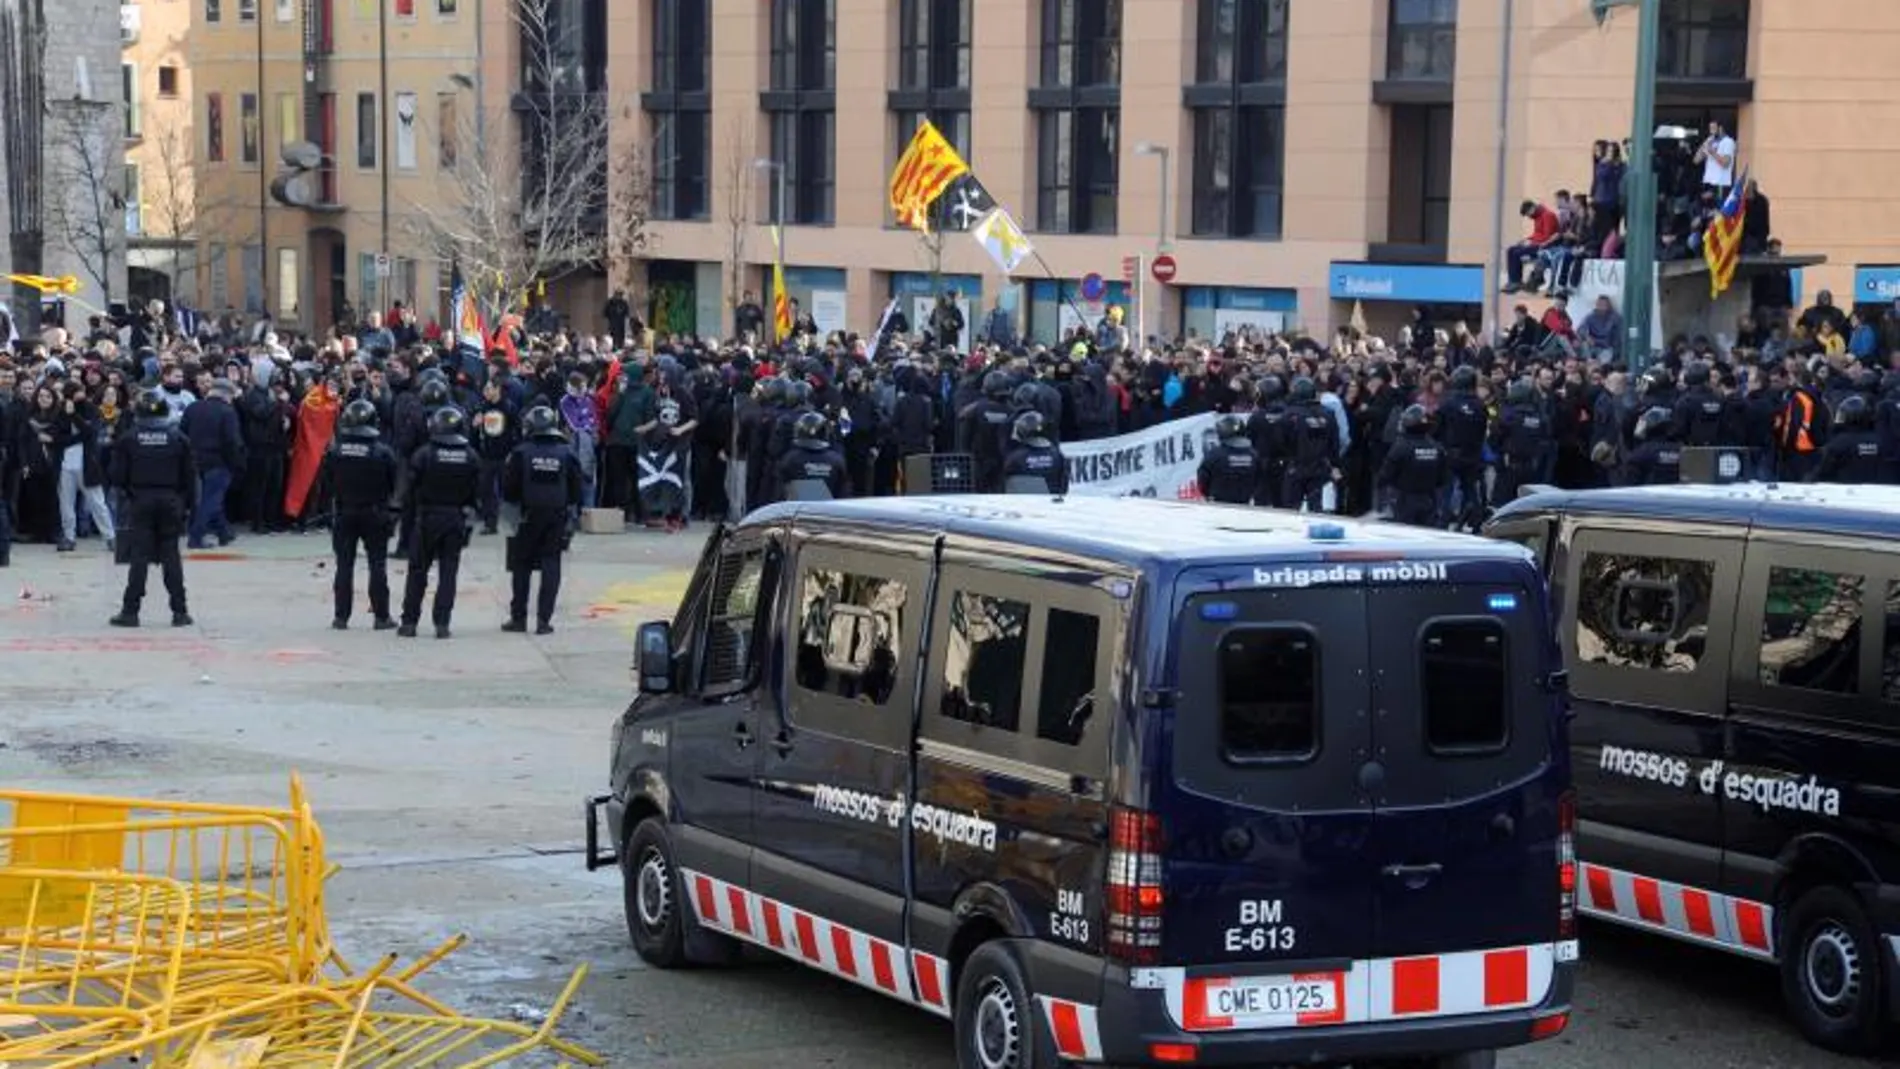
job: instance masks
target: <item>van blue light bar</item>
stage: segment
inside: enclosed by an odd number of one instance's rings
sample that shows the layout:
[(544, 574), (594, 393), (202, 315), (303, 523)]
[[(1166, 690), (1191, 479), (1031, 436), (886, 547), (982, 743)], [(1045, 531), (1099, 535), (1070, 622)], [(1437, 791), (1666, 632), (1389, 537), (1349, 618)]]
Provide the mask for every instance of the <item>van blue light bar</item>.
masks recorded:
[(1238, 615), (1238, 603), (1227, 601), (1205, 602), (1200, 606), (1200, 615), (1203, 620), (1212, 621), (1230, 621), (1236, 619)]
[(1498, 613), (1515, 611), (1518, 606), (1518, 600), (1516, 594), (1504, 593), (1488, 595), (1487, 604), (1490, 611)]

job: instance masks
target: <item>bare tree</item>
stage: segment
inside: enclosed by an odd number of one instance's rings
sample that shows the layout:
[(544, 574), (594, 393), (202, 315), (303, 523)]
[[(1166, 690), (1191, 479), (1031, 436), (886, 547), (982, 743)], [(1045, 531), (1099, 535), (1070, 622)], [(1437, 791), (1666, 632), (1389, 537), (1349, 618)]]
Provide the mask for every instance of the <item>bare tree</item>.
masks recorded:
[(645, 255), (656, 239), (648, 232), (653, 206), (654, 143), (634, 138), (618, 149), (612, 159), (607, 210), (607, 256), (610, 278), (615, 287), (633, 289), (633, 264)]
[(49, 229), (70, 249), (82, 269), (97, 284), (106, 302), (113, 298), (113, 267), (127, 234), (124, 191), (123, 133), (118, 127), (118, 111), (109, 105), (76, 98), (52, 102), (53, 146), (49, 146), (47, 165), (50, 194), (45, 204)]
[(452, 149), (453, 166), (439, 168), (434, 194), (411, 204), (406, 224), (412, 235), (439, 260), (459, 264), (472, 292), (493, 318), (517, 305), (533, 287), (606, 262), (608, 247), (609, 173), (608, 118), (603, 95), (584, 86), (583, 73), (566, 59), (577, 51), (579, 27), (560, 22), (556, 0), (519, 0), (508, 5), (522, 44), (524, 91), (514, 97), (515, 106), (482, 117), (485, 100), (456, 113), (456, 131), (438, 131), (445, 149)]
[(140, 220), (143, 237), (168, 244), (172, 252), (168, 258), (170, 291), (177, 296), (181, 275), (196, 274), (201, 194), (194, 180), (194, 144), (184, 124), (172, 118), (148, 118), (145, 134), (158, 174), (141, 173)]
[(743, 281), (747, 241), (752, 224), (756, 196), (753, 140), (744, 117), (735, 117), (730, 123), (726, 134), (723, 161), (725, 192), (725, 220), (729, 233), (728, 280), (726, 302), (729, 309), (736, 309), (744, 289)]

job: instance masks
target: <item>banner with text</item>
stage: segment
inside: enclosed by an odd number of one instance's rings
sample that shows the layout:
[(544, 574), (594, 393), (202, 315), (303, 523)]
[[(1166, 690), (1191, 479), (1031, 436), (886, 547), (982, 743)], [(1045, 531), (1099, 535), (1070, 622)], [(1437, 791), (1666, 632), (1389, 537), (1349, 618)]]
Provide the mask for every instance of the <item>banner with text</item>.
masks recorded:
[(1166, 422), (1141, 431), (1110, 438), (1063, 444), (1062, 448), (1069, 465), (1071, 494), (1087, 496), (1131, 496), (1184, 500), (1199, 499), (1196, 475), (1201, 459), (1213, 440), (1214, 414), (1206, 413)]

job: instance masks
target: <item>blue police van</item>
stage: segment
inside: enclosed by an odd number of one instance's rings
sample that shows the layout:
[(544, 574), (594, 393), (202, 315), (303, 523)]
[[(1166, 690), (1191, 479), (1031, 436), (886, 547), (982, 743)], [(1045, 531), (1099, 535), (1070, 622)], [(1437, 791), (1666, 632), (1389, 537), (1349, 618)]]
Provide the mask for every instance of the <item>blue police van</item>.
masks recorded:
[(663, 967), (730, 962), (749, 943), (951, 1020), (962, 1067), (1033, 1069), (1063, 1063), (1486, 1066), (1500, 1049), (1554, 1036), (1566, 1026), (1577, 954), (1566, 688), (1542, 582), (1530, 552), (1497, 541), (1262, 510), (1136, 500), (1014, 496), (776, 504), (712, 535), (675, 618), (639, 629), (639, 695), (614, 727), (610, 794), (588, 801), (589, 866), (620, 864), (631, 940), (644, 959)]
[(1900, 492), (1887, 486), (1669, 485), (1529, 495), (1500, 508), (1485, 533), (1526, 546), (1544, 562), (1569, 670), (1575, 711), (1572, 742), (1580, 804), (1581, 909), (1593, 917), (1776, 965), (1788, 1014), (1810, 1040), (1834, 1049), (1865, 1054), (1882, 1050), (1900, 1002), (1900, 699)]

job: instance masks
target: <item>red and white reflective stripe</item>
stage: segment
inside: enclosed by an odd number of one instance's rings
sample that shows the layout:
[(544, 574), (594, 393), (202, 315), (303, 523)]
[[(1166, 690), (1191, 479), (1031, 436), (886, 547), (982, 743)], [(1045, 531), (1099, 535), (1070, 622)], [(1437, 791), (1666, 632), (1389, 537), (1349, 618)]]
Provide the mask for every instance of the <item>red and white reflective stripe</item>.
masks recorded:
[(1557, 964), (1577, 960), (1576, 942), (1568, 942), (1426, 956), (1356, 961), (1345, 971), (1301, 974), (1285, 978), (1295, 982), (1332, 983), (1334, 1009), (1321, 1012), (1293, 1012), (1223, 1015), (1214, 1008), (1218, 992), (1245, 981), (1246, 976), (1186, 978), (1183, 968), (1164, 968), (1150, 971), (1164, 991), (1170, 1019), (1185, 1031), (1225, 1031), (1303, 1028), (1497, 1012), (1541, 1005), (1551, 990)]
[(906, 952), (902, 947), (795, 908), (740, 887), (690, 870), (680, 873), (699, 924), (787, 956), (805, 964), (949, 1017), (948, 965), (943, 959), (918, 951)]
[(1070, 1061), (1098, 1061), (1103, 1057), (1096, 1007), (1070, 1001), (1038, 996), (1047, 1017), (1058, 1055)]
[(1580, 865), (1583, 890), (1580, 907), (1588, 915), (1763, 960), (1774, 960), (1773, 908), (1765, 904), (1587, 863)]

